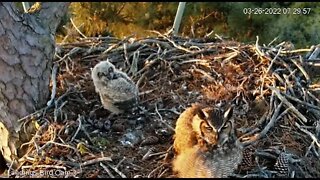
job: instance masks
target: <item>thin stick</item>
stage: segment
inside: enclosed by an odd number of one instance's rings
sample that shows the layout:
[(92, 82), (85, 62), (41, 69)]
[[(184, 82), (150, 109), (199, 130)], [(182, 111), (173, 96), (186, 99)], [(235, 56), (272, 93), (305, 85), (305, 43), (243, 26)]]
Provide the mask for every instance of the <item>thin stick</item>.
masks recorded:
[(160, 33), (154, 30), (151, 30), (149, 31), (157, 34), (162, 37), (168, 41), (176, 48), (189, 53), (193, 53), (195, 51), (191, 51), (185, 48), (178, 45), (173, 41), (168, 38)]
[(101, 54), (104, 55), (108, 53), (117, 46), (118, 46), (126, 41), (128, 41), (128, 38), (129, 40), (132, 36), (133, 38), (133, 35), (131, 35), (129, 36), (115, 44), (112, 45)]
[(278, 38), (279, 37), (275, 37), (267, 46), (269, 46), (275, 42)]
[(151, 153), (153, 152), (155, 148), (153, 147), (151, 148), (147, 151), (147, 152), (142, 158), (143, 161), (148, 159), (149, 158)]
[(295, 126), (299, 128), (301, 131), (310, 136), (314, 143), (320, 148), (320, 144), (316, 136), (309, 131), (303, 128), (296, 122), (295, 121)]
[(106, 161), (111, 161), (113, 160), (109, 157), (101, 157), (99, 158), (98, 158), (86, 161), (86, 162), (81, 163), (81, 166), (84, 166), (82, 167), (94, 164), (99, 162)]
[(153, 174), (158, 170), (164, 166), (164, 164), (161, 164), (161, 165), (157, 167), (150, 172), (148, 176), (148, 178), (151, 178), (152, 173)]
[(287, 97), (287, 98), (297, 102), (301, 104), (309, 107), (320, 111), (320, 107), (316, 106), (306, 102), (302, 101), (299, 99), (286, 94), (283, 95)]
[(316, 97), (309, 91), (307, 91), (307, 94), (312, 98), (318, 102), (316, 103), (320, 103), (320, 100)]
[(159, 174), (157, 178), (161, 178), (169, 169), (170, 168), (165, 168), (167, 169), (163, 170), (163, 172)]
[(264, 129), (262, 130), (260, 134), (260, 138), (259, 139), (265, 136), (267, 133), (271, 128), (272, 127), (273, 127), (276, 122), (278, 116), (281, 108), (282, 108), (283, 102), (281, 102), (278, 106), (273, 114), (272, 118), (271, 119)]
[(149, 157), (154, 156), (166, 154), (169, 152), (166, 151), (162, 151), (164, 152), (151, 153), (150, 152)]
[(255, 48), (258, 53), (259, 56), (264, 56), (266, 55), (262, 52), (260, 50), (258, 42), (259, 42), (259, 36), (256, 36), (256, 39)]
[(275, 92), (276, 96), (285, 104), (289, 107), (291, 111), (299, 117), (299, 119), (300, 119), (304, 122), (305, 122), (306, 124), (307, 120), (293, 105), (283, 96), (281, 94), (279, 90), (279, 89), (269, 86), (267, 87), (274, 92)]
[(248, 145), (252, 144), (258, 140), (264, 137), (267, 133), (274, 125), (278, 119), (277, 117), (278, 117), (280, 110), (283, 104), (283, 102), (281, 102), (278, 106), (274, 112), (272, 117), (268, 124), (266, 126), (260, 133), (255, 135), (252, 139), (244, 142), (243, 143), (244, 146), (248, 146)]
[(56, 79), (57, 71), (58, 67), (58, 63), (54, 63), (53, 69), (52, 70), (51, 79), (53, 84), (52, 85), (51, 99), (47, 102), (47, 106), (51, 106), (52, 102), (53, 103), (56, 93), (57, 84)]
[(12, 173), (11, 174), (12, 167), (14, 163), (14, 162), (13, 160), (10, 164), (9, 168), (8, 169), (8, 177), (7, 175), (8, 179)]
[(123, 157), (124, 158), (120, 161), (119, 162), (115, 167), (116, 168), (118, 168), (122, 162), (127, 158)]
[(106, 171), (110, 178), (115, 178), (115, 177), (108, 168), (109, 167), (105, 166), (102, 162), (100, 162), (100, 166)]
[(78, 28), (75, 24), (72, 18), (70, 18), (70, 20), (73, 26), (79, 34), (85, 38), (86, 38), (88, 37), (84, 35)]
[(282, 54), (288, 54), (295, 53), (304, 52), (308, 52), (311, 50), (309, 49), (299, 49), (295, 50), (289, 50), (281, 51)]
[(264, 84), (265, 79), (272, 67), (275, 61), (280, 54), (281, 48), (282, 47), (280, 47), (276, 55), (271, 61), (270, 65), (268, 67), (262, 79), (261, 87), (260, 92), (261, 90), (261, 94), (263, 94), (263, 90)]
[(109, 164), (107, 164), (107, 165), (120, 175), (122, 178), (127, 178), (125, 174), (124, 174), (115, 167)]
[(281, 119), (283, 116), (287, 114), (289, 110), (291, 110), (290, 106), (289, 108), (288, 108), (280, 114), (277, 118), (277, 120)]
[[(289, 58), (298, 68), (302, 73), (305, 77), (308, 83), (309, 81), (310, 83), (310, 77), (303, 67), (295, 60), (294, 60), (290, 58)], [(299, 59), (300, 57), (300, 61), (302, 61), (302, 57), (300, 54)]]
[[(202, 74), (202, 76), (203, 74), (205, 78), (206, 77), (209, 82), (214, 82), (215, 80), (215, 78), (214, 78), (206, 72), (200, 69), (196, 68), (193, 69), (193, 70)], [(218, 74), (217, 74), (217, 76), (222, 76)]]
[(160, 121), (161, 122), (164, 124), (170, 129), (174, 132), (175, 131), (173, 127), (166, 123), (163, 119), (157, 108), (157, 106), (155, 103), (155, 110), (159, 117), (161, 118), (159, 119)]
[(78, 114), (78, 116), (77, 120), (79, 123), (78, 127), (75, 133), (72, 138), (71, 137), (70, 143), (73, 141), (79, 132), (82, 126), (82, 121), (81, 123), (82, 116)]

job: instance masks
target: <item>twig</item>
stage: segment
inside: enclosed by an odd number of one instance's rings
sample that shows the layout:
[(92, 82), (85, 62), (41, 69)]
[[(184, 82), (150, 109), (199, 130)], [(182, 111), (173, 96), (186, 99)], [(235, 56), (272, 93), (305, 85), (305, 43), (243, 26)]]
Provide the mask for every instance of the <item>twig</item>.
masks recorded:
[[(134, 36), (132, 35), (131, 35), (127, 37), (117, 43), (112, 45), (107, 49), (100, 55), (100, 58), (104, 58), (104, 55), (108, 53), (114, 49), (114, 48), (127, 41), (132, 37)], [(124, 49), (123, 46), (122, 49)]]
[(75, 133), (72, 138), (71, 137), (70, 143), (73, 141), (79, 132), (82, 126), (82, 121), (81, 123), (82, 116), (78, 114), (78, 116), (77, 120), (79, 123), (78, 127)]
[(278, 36), (274, 38), (267, 46), (271, 46), (271, 44), (273, 44), (278, 38)]
[(308, 58), (308, 60), (315, 60), (318, 56), (320, 53), (320, 47), (313, 47), (315, 48), (311, 48), (310, 47), (309, 52), (313, 49), (315, 50), (310, 54), (310, 56)]
[(309, 147), (308, 147), (306, 152), (304, 156), (307, 157), (308, 155), (314, 147), (314, 145), (315, 141), (312, 141)]
[(207, 60), (199, 59), (189, 59), (191, 60), (186, 60), (178, 63), (181, 64), (193, 63), (197, 62), (196, 63), (198, 62), (203, 63), (207, 63), (208, 61)]
[(283, 76), (285, 80), (286, 86), (290, 93), (287, 93), (290, 94), (291, 92), (292, 95), (296, 96), (294, 90), (293, 91), (293, 86), (290, 81), (289, 78), (290, 77), (284, 74), (283, 75)]
[(273, 127), (276, 122), (278, 118), (277, 118), (279, 114), (281, 107), (282, 109), (283, 102), (281, 102), (275, 110), (272, 117), (270, 121), (262, 131), (261, 130), (260, 137), (264, 137), (271, 128), (272, 127)]
[(152, 146), (142, 158), (143, 161), (148, 159), (150, 156), (150, 154), (156, 149), (153, 147)]
[(148, 178), (151, 178), (154, 173), (158, 170), (162, 168), (164, 165), (165, 164), (161, 164), (161, 165), (157, 167), (150, 172), (148, 176)]
[(166, 123), (163, 119), (157, 108), (157, 104), (155, 104), (155, 110), (159, 117), (161, 118), (159, 119), (160, 121), (161, 122), (165, 125), (171, 130), (174, 132), (175, 131), (173, 127)]
[(131, 74), (134, 75), (137, 73), (138, 69), (138, 63), (140, 56), (140, 50), (139, 52), (138, 50), (133, 53), (132, 63), (130, 67), (129, 73), (133, 73)]
[(22, 122), (22, 121), (30, 119), (32, 117), (36, 118), (36, 119), (40, 117), (43, 112), (46, 108), (43, 108), (39, 110), (24, 117), (16, 121), (21, 122)]
[(85, 38), (86, 38), (88, 37), (84, 35), (78, 28), (75, 24), (72, 18), (70, 18), (70, 20), (73, 26), (79, 34)]
[(197, 56), (198, 54), (211, 53), (215, 53), (218, 51), (214, 49), (206, 49), (202, 50), (188, 54), (184, 54), (176, 56), (165, 58), (171, 61), (176, 60), (182, 60), (186, 58)]
[(298, 128), (303, 132), (311, 137), (311, 138), (318, 147), (319, 148), (320, 148), (320, 144), (316, 136), (309, 131), (303, 128), (296, 122), (294, 123), (297, 128)]
[(151, 153), (150, 152), (149, 157), (160, 155), (161, 155), (169, 153), (166, 151), (162, 151), (164, 152)]
[(7, 175), (8, 173), (7, 177), (9, 178), (12, 173), (11, 173), (13, 165), (14, 165), (14, 161), (11, 161), (10, 166), (8, 167), (8, 171)]
[(67, 144), (63, 144), (55, 142), (51, 140), (49, 141), (40, 148), (39, 147), (39, 151), (37, 152), (41, 152), (43, 149), (51, 144), (53, 144), (59, 146), (65, 147), (73, 150), (78, 154), (78, 150), (74, 147)]
[(289, 107), (291, 111), (299, 117), (299, 119), (300, 119), (304, 122), (306, 123), (307, 121), (307, 119), (292, 105), (285, 97), (281, 95), (280, 91), (276, 88), (269, 86), (267, 87), (274, 92), (275, 92), (276, 96), (285, 104)]
[(119, 161), (117, 165), (114, 167), (117, 168), (121, 165), (122, 161), (123, 163), (124, 161), (126, 158), (127, 157), (123, 157), (123, 159)]
[(316, 101), (318, 102), (316, 103), (320, 103), (320, 100), (311, 93), (312, 92), (307, 91), (307, 94)]
[(60, 101), (55, 101), (54, 117), (54, 122), (57, 122), (58, 118), (58, 114), (59, 112), (61, 117), (62, 117), (62, 113), (61, 110), (62, 112), (62, 107), (68, 103), (68, 101), (63, 102), (58, 108), (58, 102)]
[(165, 168), (167, 169), (163, 170), (163, 172), (159, 174), (157, 178), (161, 178), (169, 169), (170, 168)]
[(159, 62), (159, 60), (162, 60), (158, 58), (157, 58), (155, 59), (154, 59), (140, 70), (136, 73), (136, 75), (141, 73), (145, 71), (145, 70), (149, 68), (155, 64)]
[(281, 102), (275, 110), (272, 117), (269, 122), (263, 130), (258, 134), (254, 136), (254, 138), (248, 141), (243, 142), (244, 147), (245, 146), (249, 146), (248, 145), (252, 144), (258, 140), (264, 137), (267, 133), (274, 125), (278, 119), (277, 117), (278, 117), (281, 107), (282, 109), (283, 102)]
[(280, 47), (277, 54), (276, 55), (271, 61), (271, 62), (266, 71), (262, 79), (262, 82), (260, 88), (261, 86), (261, 94), (263, 94), (263, 90), (264, 84), (265, 79), (272, 67), (275, 61), (280, 54), (281, 48), (282, 47)]
[(283, 95), (287, 97), (287, 98), (297, 102), (301, 104), (309, 107), (320, 111), (320, 107), (316, 106), (306, 102), (302, 101), (299, 99), (286, 94)]
[(264, 56), (266, 55), (262, 52), (261, 51), (258, 43), (259, 41), (259, 36), (256, 36), (255, 50), (257, 51), (259, 56)]
[(112, 161), (111, 157), (102, 157), (98, 158), (86, 161), (86, 162), (81, 163), (81, 166), (84, 166), (82, 167), (94, 164), (99, 162), (106, 161)]
[(138, 41), (141, 43), (152, 44), (158, 44), (162, 46), (162, 47), (166, 49), (170, 49), (172, 48), (168, 42), (161, 41), (153, 39), (146, 39)]
[[(303, 67), (295, 60), (294, 60), (290, 58), (289, 58), (291, 61), (292, 62), (296, 65), (305, 77), (308, 83), (309, 81), (310, 83), (310, 77)], [(300, 57), (300, 61), (302, 61), (302, 57), (300, 54), (299, 59)]]
[(108, 168), (109, 167), (105, 166), (102, 162), (100, 162), (100, 166), (106, 171), (110, 178), (115, 178), (115, 177)]
[(85, 126), (82, 126), (81, 129), (87, 137), (89, 142), (89, 143), (94, 144), (92, 139), (90, 135), (85, 128)]
[(288, 54), (295, 53), (304, 52), (308, 52), (311, 50), (309, 49), (299, 49), (295, 50), (289, 50), (281, 51), (282, 54)]
[[(209, 82), (214, 82), (215, 80), (215, 78), (214, 78), (206, 72), (200, 69), (194, 67), (194, 69), (193, 70), (200, 73), (204, 75), (204, 77), (206, 77)], [(218, 77), (222, 75), (217, 74)]]
[(52, 71), (51, 78), (52, 82), (52, 86), (51, 99), (47, 102), (47, 106), (51, 106), (52, 102), (53, 103), (56, 93), (57, 84), (56, 79), (57, 71), (58, 67), (58, 63), (54, 63), (54, 65)]
[(168, 111), (177, 115), (180, 115), (182, 113), (177, 111), (178, 110), (172, 109), (158, 109), (158, 111)]
[(291, 108), (290, 107), (288, 108), (284, 111), (277, 117), (277, 121), (287, 114), (289, 110), (290, 112)]
[(168, 41), (176, 48), (189, 53), (193, 53), (194, 52), (187, 49), (176, 44), (176, 43), (165, 36), (158, 32), (153, 30), (151, 30), (149, 31), (157, 34), (162, 37)]
[(124, 174), (115, 167), (109, 164), (107, 164), (107, 165), (120, 175), (122, 178), (127, 178), (125, 174)]

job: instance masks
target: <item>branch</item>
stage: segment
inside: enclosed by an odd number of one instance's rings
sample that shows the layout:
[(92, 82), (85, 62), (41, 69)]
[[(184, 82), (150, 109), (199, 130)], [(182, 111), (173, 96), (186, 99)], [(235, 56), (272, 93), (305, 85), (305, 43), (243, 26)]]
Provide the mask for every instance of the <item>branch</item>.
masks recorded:
[(306, 123), (307, 121), (306, 117), (303, 116), (293, 105), (294, 104), (292, 104), (282, 95), (281, 94), (280, 90), (276, 88), (269, 86), (269, 89), (273, 91), (274, 93), (275, 91), (276, 96), (287, 106), (292, 109), (291, 110), (291, 111), (304, 122)]

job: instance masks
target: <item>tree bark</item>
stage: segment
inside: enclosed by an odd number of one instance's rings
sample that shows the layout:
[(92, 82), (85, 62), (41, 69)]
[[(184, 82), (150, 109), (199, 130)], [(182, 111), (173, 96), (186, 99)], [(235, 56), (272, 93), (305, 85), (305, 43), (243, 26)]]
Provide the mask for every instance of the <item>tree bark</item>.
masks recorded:
[(63, 16), (67, 11), (70, 3), (66, 2), (45, 2), (41, 3), (41, 8), (37, 11), (33, 13), (27, 13), (19, 12), (13, 2), (0, 2), (0, 120), (10, 132), (11, 135), (19, 131), (20, 128), (17, 120), (27, 115), (44, 106), (49, 97), (49, 84), (51, 71), (52, 61), (55, 49), (55, 42), (54, 35), (60, 21)]
[(45, 104), (49, 93), (49, 82), (50, 78), (52, 61), (54, 53), (54, 35), (61, 18), (66, 12), (69, 3), (64, 2), (54, 3), (48, 2), (42, 4), (42, 8), (38, 13), (30, 14), (19, 14), (13, 2), (2, 2), (0, 5), (0, 44), (1, 42), (0, 51), (0, 118), (9, 127), (15, 127), (16, 120), (32, 112)]

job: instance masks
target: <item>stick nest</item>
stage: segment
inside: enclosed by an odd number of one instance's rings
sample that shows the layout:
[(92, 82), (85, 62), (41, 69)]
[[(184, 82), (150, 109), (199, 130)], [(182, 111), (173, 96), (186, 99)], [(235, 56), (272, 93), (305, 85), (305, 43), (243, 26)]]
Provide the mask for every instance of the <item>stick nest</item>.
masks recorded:
[[(22, 146), (25, 154), (20, 160), (21, 166), (16, 170), (11, 170), (11, 177), (151, 177), (174, 177), (171, 167), (170, 150), (173, 140), (175, 122), (181, 112), (195, 102), (211, 105), (227, 102), (235, 104), (234, 116), (236, 124), (238, 137), (247, 146), (255, 149), (255, 163), (250, 167), (240, 167), (238, 177), (255, 176), (266, 177), (274, 171), (275, 162), (281, 153), (291, 154), (297, 162), (289, 161), (297, 168), (289, 172), (288, 177), (320, 177), (319, 148), (320, 112), (317, 85), (310, 79), (311, 73), (304, 64), (305, 56), (312, 49), (302, 50), (291, 49), (284, 43), (273, 45), (259, 45), (257, 40), (256, 44), (246, 44), (220, 39), (194, 39), (178, 37), (171, 37), (155, 32), (158, 36), (139, 39), (131, 37), (121, 40), (110, 37), (85, 38), (71, 44), (57, 44), (54, 62), (55, 66), (51, 84), (53, 99), (46, 107), (21, 120), (25, 124), (33, 122), (37, 127), (31, 139)], [(99, 62), (107, 59), (120, 69), (125, 72), (136, 82), (140, 92), (140, 100), (139, 109), (132, 113), (110, 116), (110, 112), (103, 109), (98, 95), (95, 91), (91, 76), (91, 69)], [(246, 175), (241, 174), (245, 170)]]

